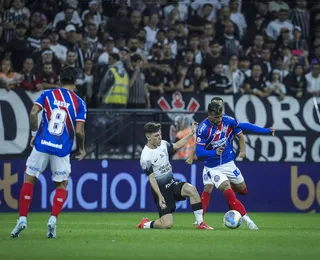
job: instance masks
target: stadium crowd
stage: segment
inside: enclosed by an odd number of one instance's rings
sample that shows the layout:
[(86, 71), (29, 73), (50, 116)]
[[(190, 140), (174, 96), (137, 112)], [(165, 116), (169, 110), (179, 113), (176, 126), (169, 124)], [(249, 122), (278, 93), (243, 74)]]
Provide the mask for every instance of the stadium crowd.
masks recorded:
[(197, 0), (134, 0), (128, 1), (78, 0), (0, 0), (0, 52), (1, 64), (0, 69), (1, 87), (10, 90), (20, 88), (29, 91), (39, 91), (45, 89), (60, 87), (59, 73), (65, 66), (72, 66), (77, 70), (78, 78), (76, 82), (78, 95), (86, 100), (89, 108), (150, 108), (152, 96), (174, 91), (218, 94), (253, 94), (262, 98), (275, 94), (281, 102), (286, 94), (300, 99), (307, 94), (320, 96), (320, 5), (315, 1), (300, 0), (290, 1)]

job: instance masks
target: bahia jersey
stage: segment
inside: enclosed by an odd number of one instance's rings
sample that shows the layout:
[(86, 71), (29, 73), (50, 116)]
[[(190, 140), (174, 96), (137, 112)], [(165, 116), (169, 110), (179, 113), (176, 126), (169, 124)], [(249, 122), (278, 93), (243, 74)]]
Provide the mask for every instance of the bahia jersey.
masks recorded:
[(72, 91), (62, 88), (58, 89), (52, 89), (44, 91), (41, 95), (35, 102), (43, 111), (41, 124), (40, 125), (35, 140), (35, 150), (60, 157), (63, 157), (71, 153), (73, 143), (75, 135), (75, 127), (77, 121), (85, 122), (86, 118), (86, 103)]
[(231, 117), (224, 115), (221, 122), (218, 126), (213, 125), (207, 118), (199, 124), (197, 131), (196, 146), (197, 144), (197, 156), (201, 155), (198, 151), (203, 149), (213, 151), (222, 146), (226, 147), (221, 155), (209, 156), (205, 156), (204, 165), (208, 167), (214, 167), (234, 160), (235, 156), (235, 153), (233, 149), (232, 142), (235, 134), (238, 135), (243, 131), (238, 127), (239, 124), (237, 120)]

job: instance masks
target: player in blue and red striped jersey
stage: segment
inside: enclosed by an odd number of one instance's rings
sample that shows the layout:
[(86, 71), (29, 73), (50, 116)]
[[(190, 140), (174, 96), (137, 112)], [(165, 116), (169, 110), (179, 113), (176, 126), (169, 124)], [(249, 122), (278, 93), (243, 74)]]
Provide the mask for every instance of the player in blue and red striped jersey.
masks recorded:
[[(34, 104), (30, 113), (31, 139), (30, 144), (33, 149), (26, 163), (25, 180), (20, 192), (19, 209), (19, 218), (17, 224), (11, 233), (11, 237), (18, 237), (21, 231), (27, 228), (27, 216), (33, 195), (33, 188), (39, 176), (46, 168), (49, 162), (52, 173), (56, 191), (53, 201), (52, 211), (47, 226), (48, 229), (47, 238), (56, 238), (56, 222), (66, 200), (68, 179), (71, 172), (70, 155), (75, 135), (76, 140), (79, 145), (79, 154), (75, 156), (79, 161), (86, 156), (84, 139), (85, 137), (84, 130), (84, 126), (86, 119), (86, 105), (84, 101), (74, 93), (76, 77), (76, 71), (71, 67), (65, 67), (60, 74), (62, 87), (58, 89), (52, 89), (44, 91)], [(38, 129), (38, 115), (43, 110), (41, 123)]]
[[(234, 130), (235, 134), (239, 139), (240, 149), (239, 156), (244, 159), (246, 155), (245, 152), (245, 141), (243, 136), (242, 131), (250, 131), (255, 133), (266, 134), (270, 134), (275, 135), (275, 129), (271, 127), (269, 128), (263, 128), (250, 123), (239, 122), (238, 127)], [(209, 205), (210, 201), (210, 196), (213, 190), (214, 186), (210, 179), (208, 177), (205, 171), (203, 173), (203, 179), (204, 189), (202, 193), (201, 198), (203, 206), (204, 215)], [(245, 182), (237, 184), (231, 184), (231, 188), (236, 192), (241, 195), (247, 195), (248, 193), (247, 187)], [(224, 108), (224, 100), (220, 97), (215, 97), (210, 101), (220, 103)], [(196, 146), (193, 153), (186, 161), (186, 163), (191, 164), (193, 163), (193, 159), (195, 155)]]
[(199, 126), (197, 131), (196, 148), (196, 153), (197, 157), (204, 160), (204, 165), (203, 174), (205, 179), (209, 180), (218, 189), (223, 192), (227, 200), (229, 208), (238, 211), (242, 215), (243, 219), (247, 224), (249, 229), (255, 230), (259, 228), (257, 226), (249, 217), (244, 206), (236, 197), (230, 183), (234, 184), (235, 186), (244, 184), (244, 179), (240, 171), (234, 163), (235, 153), (232, 146), (233, 135), (239, 126), (239, 122), (233, 118), (223, 114), (223, 105), (217, 102), (211, 102), (208, 106), (208, 116)]

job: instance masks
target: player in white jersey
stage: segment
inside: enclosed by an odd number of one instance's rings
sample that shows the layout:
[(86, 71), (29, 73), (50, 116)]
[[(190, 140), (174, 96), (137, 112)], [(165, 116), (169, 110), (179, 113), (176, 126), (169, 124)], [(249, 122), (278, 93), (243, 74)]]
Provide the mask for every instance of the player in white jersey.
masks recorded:
[(203, 213), (201, 199), (197, 190), (193, 185), (185, 182), (179, 182), (174, 179), (172, 168), (169, 159), (169, 154), (178, 149), (182, 148), (195, 133), (197, 127), (197, 123), (193, 123), (191, 133), (187, 136), (173, 144), (169, 143), (162, 139), (161, 124), (150, 122), (144, 126), (144, 132), (148, 141), (143, 150), (141, 155), (140, 162), (143, 171), (148, 175), (154, 200), (158, 209), (159, 216), (160, 218), (154, 221), (149, 221), (148, 218), (143, 218), (140, 223), (135, 227), (140, 228), (170, 229), (173, 225), (173, 213), (175, 212), (176, 206), (175, 202), (184, 200), (188, 197), (197, 222), (197, 229), (213, 229), (204, 223), (203, 218)]
[[(86, 105), (84, 101), (74, 93), (75, 87), (74, 83), (77, 76), (75, 69), (71, 67), (63, 69), (60, 76), (62, 85), (60, 89), (52, 89), (44, 91), (33, 106), (30, 115), (30, 124), (32, 137), (30, 144), (33, 149), (27, 160), (25, 174), (25, 180), (20, 192), (19, 209), (19, 219), (16, 226), (11, 233), (11, 238), (19, 237), (20, 232), (27, 228), (27, 216), (33, 195), (33, 188), (40, 174), (46, 169), (48, 164), (50, 164), (56, 191), (53, 201), (52, 211), (47, 226), (48, 230), (47, 234), (47, 238), (56, 238), (56, 224), (58, 216), (62, 209), (67, 197), (67, 192), (66, 190), (71, 169), (70, 160), (70, 155), (75, 134), (79, 149), (79, 153), (76, 157), (79, 161), (85, 157), (84, 128), (86, 117)], [(38, 129), (38, 115), (43, 110), (41, 123)]]

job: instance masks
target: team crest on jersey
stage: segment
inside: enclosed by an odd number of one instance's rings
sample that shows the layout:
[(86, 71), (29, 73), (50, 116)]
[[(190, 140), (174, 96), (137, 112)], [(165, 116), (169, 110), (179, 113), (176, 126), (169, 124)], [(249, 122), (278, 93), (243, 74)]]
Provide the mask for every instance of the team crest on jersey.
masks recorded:
[[(167, 116), (174, 122), (176, 121), (178, 116), (187, 118), (191, 122), (193, 122), (194, 113), (198, 111), (200, 107), (200, 104), (193, 96), (190, 100), (186, 106), (186, 104), (181, 93), (177, 91), (172, 94), (172, 97), (171, 106), (167, 100), (164, 96), (160, 97), (157, 102), (159, 106), (162, 111), (167, 112)], [(170, 127), (170, 140), (171, 142), (175, 141), (176, 137), (175, 136), (177, 131), (181, 130), (176, 128), (173, 124)], [(187, 114), (182, 112), (191, 112)]]
[(201, 140), (201, 138), (199, 137), (197, 137), (196, 141), (198, 144)]

